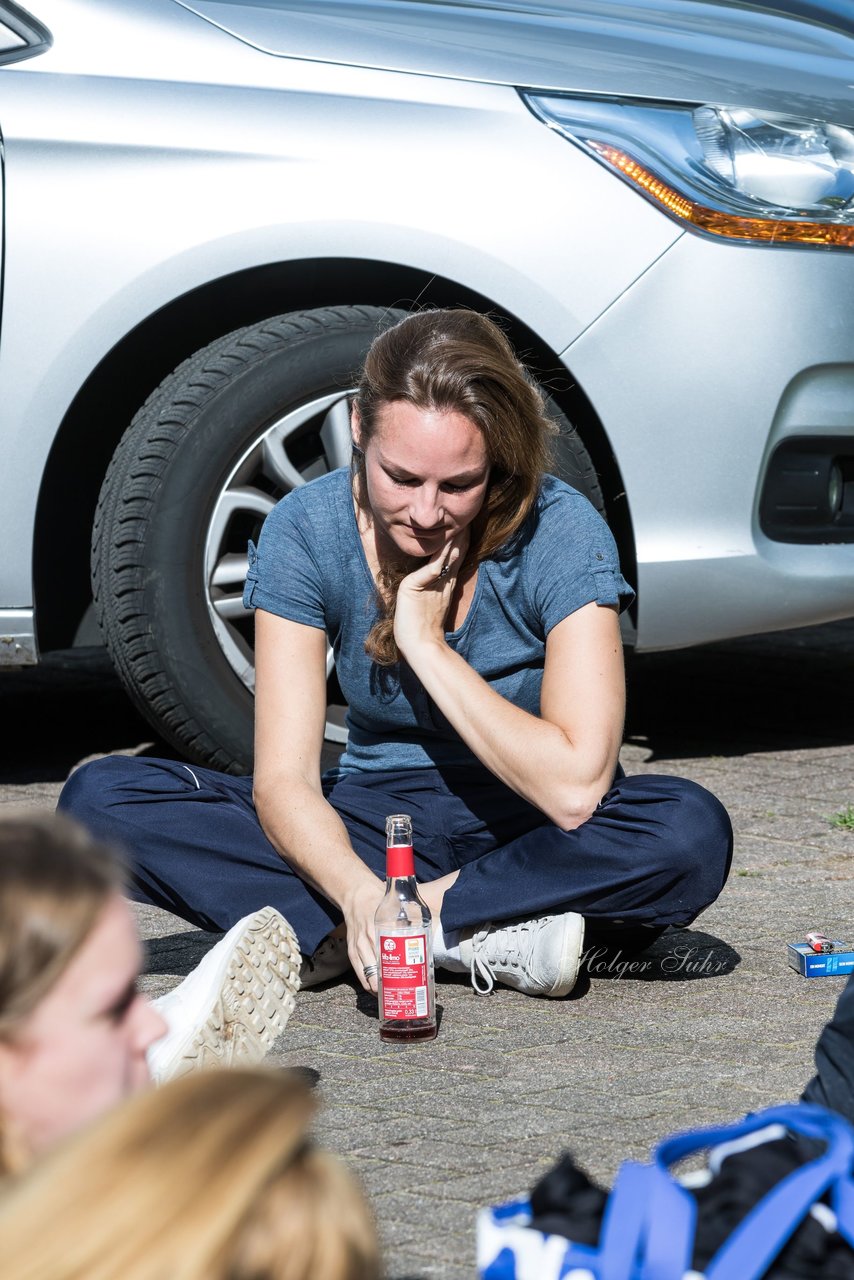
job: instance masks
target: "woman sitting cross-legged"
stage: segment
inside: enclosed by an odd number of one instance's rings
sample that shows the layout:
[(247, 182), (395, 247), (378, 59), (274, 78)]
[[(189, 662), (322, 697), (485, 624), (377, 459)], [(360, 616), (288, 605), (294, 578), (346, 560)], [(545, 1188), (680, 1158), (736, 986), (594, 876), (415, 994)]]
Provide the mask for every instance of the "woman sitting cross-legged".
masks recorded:
[[(403, 811), (413, 815), (417, 874), (434, 921), (437, 966), (468, 973), (480, 992), (500, 982), (533, 995), (560, 996), (570, 991), (578, 973), (585, 923), (637, 931), (691, 922), (723, 889), (731, 854), (731, 826), (722, 804), (695, 783), (667, 776), (625, 776), (618, 764), (624, 713), (624, 673), (617, 613), (631, 600), (608, 527), (586, 498), (548, 473), (551, 424), (540, 396), (497, 325), (470, 310), (416, 313), (376, 336), (352, 406), (353, 464), (290, 492), (271, 512), (251, 556), (245, 599), (256, 611), (256, 763), (254, 780), (169, 761), (115, 757), (81, 767), (66, 785), (60, 804), (131, 852), (135, 895), (207, 928), (226, 929), (261, 904), (272, 903), (289, 919), (301, 943), (304, 986), (352, 967), (365, 989), (376, 990), (373, 917), (384, 890), (385, 816)], [(337, 768), (321, 777), (328, 637), (348, 707), (349, 742)]]

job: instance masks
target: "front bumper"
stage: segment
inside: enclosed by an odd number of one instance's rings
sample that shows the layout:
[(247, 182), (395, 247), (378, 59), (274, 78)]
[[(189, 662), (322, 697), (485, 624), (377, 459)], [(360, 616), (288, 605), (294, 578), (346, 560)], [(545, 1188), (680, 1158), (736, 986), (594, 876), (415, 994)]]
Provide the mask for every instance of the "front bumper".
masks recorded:
[(565, 351), (562, 358), (598, 413), (621, 469), (634, 529), (637, 564), (638, 650), (664, 649), (854, 616), (854, 543), (801, 545), (770, 540), (760, 529), (759, 504), (764, 474), (773, 449), (788, 436), (854, 437), (854, 253), (756, 247), (716, 242), (687, 234)]

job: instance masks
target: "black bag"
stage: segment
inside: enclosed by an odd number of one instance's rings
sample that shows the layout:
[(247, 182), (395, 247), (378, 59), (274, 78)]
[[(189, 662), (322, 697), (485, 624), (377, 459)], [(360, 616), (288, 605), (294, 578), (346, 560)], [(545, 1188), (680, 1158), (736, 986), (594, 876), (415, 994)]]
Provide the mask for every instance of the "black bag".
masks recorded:
[[(811, 1104), (793, 1104), (766, 1109), (728, 1127), (694, 1131), (669, 1138), (658, 1146), (649, 1165), (626, 1161), (605, 1201), (597, 1240), (588, 1243), (535, 1229), (531, 1199), (521, 1199), (481, 1213), (478, 1225), (478, 1266), (482, 1280), (762, 1280), (819, 1201), (843, 1242), (842, 1254), (850, 1257), (850, 1267), (843, 1262), (841, 1274), (854, 1278), (854, 1129), (840, 1116)], [(698, 1242), (698, 1196), (672, 1178), (668, 1167), (697, 1151), (757, 1134), (771, 1126), (809, 1140), (805, 1155), (752, 1205), (699, 1271), (692, 1270)]]

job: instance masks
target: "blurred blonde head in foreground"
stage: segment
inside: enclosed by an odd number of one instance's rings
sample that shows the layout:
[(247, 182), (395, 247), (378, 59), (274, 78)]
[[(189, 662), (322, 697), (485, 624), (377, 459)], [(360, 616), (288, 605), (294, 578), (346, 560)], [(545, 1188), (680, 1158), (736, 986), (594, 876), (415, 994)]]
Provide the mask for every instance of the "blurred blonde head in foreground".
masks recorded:
[(4, 1274), (19, 1280), (245, 1280), (378, 1280), (380, 1271), (375, 1230), (366, 1202), (353, 1178), (335, 1157), (314, 1147), (307, 1133), (315, 1105), (306, 1087), (287, 1073), (259, 1069), (200, 1072), (133, 1098), (46, 1156), (8, 1188), (0, 1201), (0, 1253)]

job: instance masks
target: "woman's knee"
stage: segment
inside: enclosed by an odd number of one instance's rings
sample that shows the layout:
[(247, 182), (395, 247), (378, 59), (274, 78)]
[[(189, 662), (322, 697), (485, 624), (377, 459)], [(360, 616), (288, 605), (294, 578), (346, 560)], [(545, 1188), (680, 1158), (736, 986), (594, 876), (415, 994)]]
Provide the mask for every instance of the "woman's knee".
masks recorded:
[(86, 826), (97, 836), (112, 835), (116, 810), (133, 798), (138, 798), (141, 790), (148, 790), (150, 786), (162, 787), (162, 782), (147, 775), (155, 773), (149, 766), (156, 763), (134, 757), (116, 755), (101, 758), (82, 765), (73, 772), (62, 789), (57, 807)]
[(733, 837), (731, 822), (724, 806), (710, 791), (691, 780), (667, 775), (633, 775), (618, 784), (621, 800), (631, 811), (630, 828), (644, 835), (645, 855), (659, 876), (666, 882), (679, 883), (686, 900), (685, 920), (691, 918), (716, 898), (725, 884), (731, 864)]
[(668, 780), (672, 797), (671, 818), (667, 839), (667, 844), (683, 878), (692, 885), (697, 899), (697, 912), (716, 899), (727, 880), (732, 859), (733, 837), (731, 821), (723, 804), (707, 789), (688, 779), (672, 778)]
[(125, 778), (127, 770), (127, 759), (123, 757), (108, 756), (82, 765), (73, 772), (64, 785), (59, 798), (57, 807), (81, 821), (86, 821), (87, 815), (102, 809), (109, 797)]

